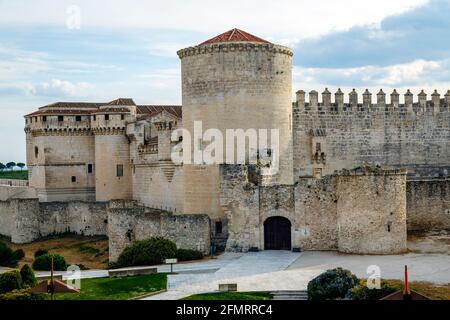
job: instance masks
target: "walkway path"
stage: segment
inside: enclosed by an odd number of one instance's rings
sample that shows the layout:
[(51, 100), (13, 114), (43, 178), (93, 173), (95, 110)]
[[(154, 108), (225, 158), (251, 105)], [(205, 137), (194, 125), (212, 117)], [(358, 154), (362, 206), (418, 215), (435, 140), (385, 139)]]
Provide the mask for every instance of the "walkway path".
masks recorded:
[[(266, 278), (270, 274), (278, 272), (287, 268), (299, 258), (301, 254), (287, 251), (263, 251), (259, 252), (250, 252), (237, 259), (232, 261), (213, 273), (168, 275), (168, 291), (158, 295), (147, 298), (149, 300), (170, 300), (179, 299), (193, 294), (218, 290), (219, 283), (229, 282), (230, 283), (238, 283), (238, 291), (254, 291), (258, 290), (258, 286), (253, 279), (260, 277)], [(276, 290), (277, 286), (275, 283), (271, 286)], [(222, 254), (226, 258), (229, 253)]]
[(300, 255), (288, 252), (263, 251), (258, 253), (248, 253), (212, 274), (196, 274), (172, 275), (168, 277), (168, 292), (147, 298), (151, 300), (164, 299), (179, 299), (194, 294), (217, 291), (219, 283), (238, 283), (238, 291), (289, 291), (306, 290), (308, 282), (321, 273), (331, 268), (340, 267), (350, 270), (361, 278), (368, 278), (367, 268), (372, 265), (380, 266), (381, 278), (402, 280), (403, 276), (404, 265), (408, 265), (410, 281), (427, 281), (437, 283), (450, 283), (450, 256), (443, 254), (417, 254), (413, 253), (401, 255), (349, 255), (332, 252), (305, 252)]

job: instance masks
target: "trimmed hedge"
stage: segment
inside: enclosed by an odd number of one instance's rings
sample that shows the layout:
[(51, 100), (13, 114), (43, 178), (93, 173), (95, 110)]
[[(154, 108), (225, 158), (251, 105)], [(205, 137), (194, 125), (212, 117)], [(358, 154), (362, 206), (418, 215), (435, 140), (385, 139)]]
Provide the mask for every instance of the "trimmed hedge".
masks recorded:
[(21, 268), (20, 273), (23, 282), (23, 286), (26, 287), (32, 287), (38, 284), (33, 270), (28, 264), (26, 264)]
[(351, 289), (351, 292), (350, 292), (352, 300), (378, 300), (402, 288), (394, 286), (385, 281), (381, 280), (381, 289), (369, 289), (366, 284), (366, 283), (363, 279), (359, 284), (359, 285)]
[(23, 288), (22, 287), (22, 279), (19, 271), (17, 270), (13, 270), (0, 274), (0, 293), (5, 293), (14, 290)]
[(36, 250), (34, 254), (34, 258), (36, 258), (42, 255), (47, 254), (48, 254), (48, 250), (44, 249), (41, 248), (41, 249)]
[(25, 289), (18, 289), (2, 294), (0, 294), (0, 300), (47, 300), (49, 299), (49, 295), (44, 293), (30, 293)]
[(18, 262), (19, 261), (25, 256), (24, 251), (21, 249), (14, 251), (10, 248), (4, 243), (0, 241), (0, 265), (3, 266), (12, 267), (16, 267)]
[(178, 249), (177, 252), (177, 257), (179, 261), (180, 261), (201, 260), (204, 257), (202, 252), (196, 250), (186, 249)]
[(359, 279), (353, 274), (348, 270), (340, 268), (335, 268), (337, 269), (328, 270), (315, 278), (309, 282), (307, 287), (308, 297), (309, 300), (328, 300), (341, 299), (348, 298), (350, 290), (354, 287), (359, 284)]
[(115, 267), (119, 267), (138, 266), (159, 264), (168, 258), (175, 258), (177, 254), (176, 244), (172, 241), (161, 237), (154, 237), (149, 239), (135, 242), (130, 246), (123, 250), (114, 266)]
[(51, 269), (51, 259), (53, 256), (53, 262), (54, 270), (57, 271), (66, 271), (67, 269), (67, 264), (63, 256), (57, 254), (48, 253), (37, 257), (33, 262), (32, 267), (35, 270), (46, 271), (50, 271)]

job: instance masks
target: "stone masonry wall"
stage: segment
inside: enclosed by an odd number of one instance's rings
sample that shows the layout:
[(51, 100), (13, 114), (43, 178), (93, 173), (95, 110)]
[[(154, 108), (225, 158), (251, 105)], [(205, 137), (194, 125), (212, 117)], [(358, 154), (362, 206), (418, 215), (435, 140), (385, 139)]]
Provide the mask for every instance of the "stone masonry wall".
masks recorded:
[(338, 250), (341, 252), (363, 254), (393, 254), (402, 253), (407, 250), (406, 207), (406, 171), (391, 170), (362, 174), (348, 173), (336, 177), (338, 184), (336, 191), (337, 199)]
[(415, 180), (407, 182), (407, 219), (408, 231), (413, 231), (450, 230), (450, 178), (440, 178), (442, 179)]
[[(383, 165), (401, 168), (407, 168), (409, 177), (433, 177), (446, 176), (450, 174), (450, 116), (448, 100), (432, 101), (424, 101), (422, 96), (420, 105), (412, 102), (412, 94), (410, 104), (404, 105), (395, 102), (398, 97), (390, 97), (394, 104), (385, 104), (383, 95), (379, 95), (380, 102), (376, 104), (371, 104), (368, 94), (364, 104), (358, 104), (356, 92), (352, 93), (351, 104), (343, 104), (343, 93), (337, 95), (336, 100), (341, 102), (331, 103), (331, 94), (324, 92), (323, 96), (324, 103), (319, 104), (317, 92), (310, 92), (310, 102), (305, 104), (304, 93), (299, 91), (293, 108), (294, 144), (294, 174), (296, 179), (300, 176), (312, 176), (315, 167), (323, 167), (323, 174), (332, 174), (335, 170), (350, 169), (364, 165)], [(323, 140), (319, 148), (318, 159), (314, 157), (318, 148), (313, 140), (320, 135)], [(320, 156), (322, 151), (324, 159)]]
[(337, 197), (336, 192), (337, 186), (337, 182), (335, 178), (331, 176), (327, 176), (321, 179), (309, 178), (300, 179), (295, 189), (295, 210), (296, 218), (295, 241), (298, 246), (306, 250), (338, 250), (338, 243), (337, 202)]
[(291, 223), (291, 248), (302, 248), (306, 250), (336, 250), (349, 253), (376, 254), (400, 253), (406, 251), (406, 172), (389, 171), (373, 172), (350, 172), (325, 177), (321, 179), (307, 178), (300, 179), (296, 186), (260, 186), (249, 181), (249, 166), (230, 166), (221, 166), (221, 204), (228, 217), (228, 232), (227, 251), (246, 251), (253, 247), (264, 249), (264, 223), (268, 217), (279, 216), (287, 218)]
[(83, 202), (79, 201), (60, 203), (62, 202), (44, 202), (40, 203), (38, 199), (10, 199), (6, 201), (0, 201), (0, 234), (4, 236), (10, 237), (13, 243), (28, 243), (49, 235), (68, 232), (89, 236), (107, 234), (107, 203)]
[[(199, 137), (194, 137), (194, 121), (201, 121), (203, 131), (213, 128), (220, 130), (224, 138), (224, 145), (232, 143), (226, 139), (226, 129), (279, 129), (279, 170), (273, 181), (279, 184), (292, 184), (292, 130), (291, 99), (292, 53), (288, 48), (271, 44), (231, 43), (204, 45), (184, 49), (177, 52), (181, 60), (182, 84), (183, 125), (191, 134), (192, 150), (199, 150), (207, 145), (199, 146)], [(216, 187), (219, 183), (219, 166), (209, 165), (205, 166), (185, 164), (183, 168), (185, 197), (184, 209), (185, 213), (208, 213), (214, 219), (222, 219), (226, 214), (220, 210), (220, 190)], [(236, 150), (230, 146), (229, 150)]]
[(110, 261), (116, 261), (122, 251), (129, 245), (135, 241), (157, 236), (161, 236), (170, 239), (176, 243), (178, 248), (199, 250), (205, 254), (209, 254), (210, 250), (210, 221), (208, 215), (174, 215), (168, 212), (160, 210), (147, 208), (140, 206), (134, 201), (111, 201), (108, 213), (108, 223), (109, 249)]

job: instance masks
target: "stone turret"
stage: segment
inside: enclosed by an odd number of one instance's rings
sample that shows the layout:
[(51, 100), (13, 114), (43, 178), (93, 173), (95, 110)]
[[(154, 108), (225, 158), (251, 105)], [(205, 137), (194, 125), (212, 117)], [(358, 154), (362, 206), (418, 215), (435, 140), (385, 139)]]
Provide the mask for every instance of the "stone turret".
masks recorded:
[(323, 105), (325, 110), (330, 110), (331, 102), (331, 92), (327, 89), (329, 88), (325, 88), (324, 92), (322, 93), (322, 97)]
[(297, 107), (299, 110), (300, 111), (304, 111), (305, 109), (305, 91), (301, 90), (298, 90), (296, 93), (296, 99)]
[(400, 101), (399, 100), (400, 95), (398, 93), (396, 89), (395, 88), (391, 94), (391, 110), (395, 110), (399, 108)]
[(386, 95), (383, 91), (381, 88), (377, 95), (377, 110), (379, 111), (383, 111), (384, 113), (386, 106)]
[(318, 92), (314, 90), (313, 90), (309, 92), (310, 106), (311, 111), (318, 111)]
[(420, 110), (423, 112), (427, 111), (426, 110), (427, 98), (427, 94), (423, 91), (425, 90), (421, 90), (421, 91), (418, 96), (419, 106)]
[(343, 111), (344, 105), (344, 94), (339, 87), (337, 91), (335, 94), (335, 101), (337, 105), (337, 111), (339, 112)]
[(372, 102), (372, 95), (369, 91), (367, 88), (363, 94), (363, 110), (370, 110)]
[(440, 94), (439, 94), (436, 89), (431, 96), (432, 96), (432, 101), (431, 110), (432, 112), (436, 112), (441, 111), (440, 106)]
[(349, 111), (352, 111), (357, 110), (358, 102), (358, 95), (355, 89), (353, 89), (352, 92), (349, 93), (349, 107), (350, 105)]
[(405, 107), (408, 113), (412, 113), (414, 112), (413, 107), (413, 95), (409, 89), (408, 89), (404, 96), (405, 102)]
[[(293, 184), (292, 135), (291, 119), (292, 115), (291, 89), (292, 85), (292, 52), (289, 48), (274, 44), (238, 29), (234, 29), (197, 45), (178, 51), (178, 55), (181, 60), (183, 119), (183, 127), (191, 133), (193, 147), (198, 140), (193, 138), (193, 129), (194, 121), (201, 121), (203, 132), (212, 128), (219, 129), (226, 138), (226, 129), (279, 129), (279, 171), (264, 182), (272, 184)], [(200, 167), (195, 165), (183, 164), (184, 178), (185, 202), (184, 213), (210, 213), (212, 217), (219, 218), (225, 214), (219, 204), (219, 166), (207, 165)], [(310, 94), (312, 109), (317, 108), (317, 99)], [(303, 93), (298, 93), (298, 107), (302, 108)], [(223, 144), (228, 144), (225, 138)]]

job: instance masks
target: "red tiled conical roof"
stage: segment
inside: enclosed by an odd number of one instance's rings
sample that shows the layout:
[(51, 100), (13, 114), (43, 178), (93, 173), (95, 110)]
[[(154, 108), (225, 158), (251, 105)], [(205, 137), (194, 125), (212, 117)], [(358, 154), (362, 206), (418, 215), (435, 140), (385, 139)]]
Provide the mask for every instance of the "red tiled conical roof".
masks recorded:
[(201, 45), (223, 42), (250, 42), (269, 43), (269, 42), (263, 39), (236, 28), (233, 29), (210, 39), (200, 44)]

